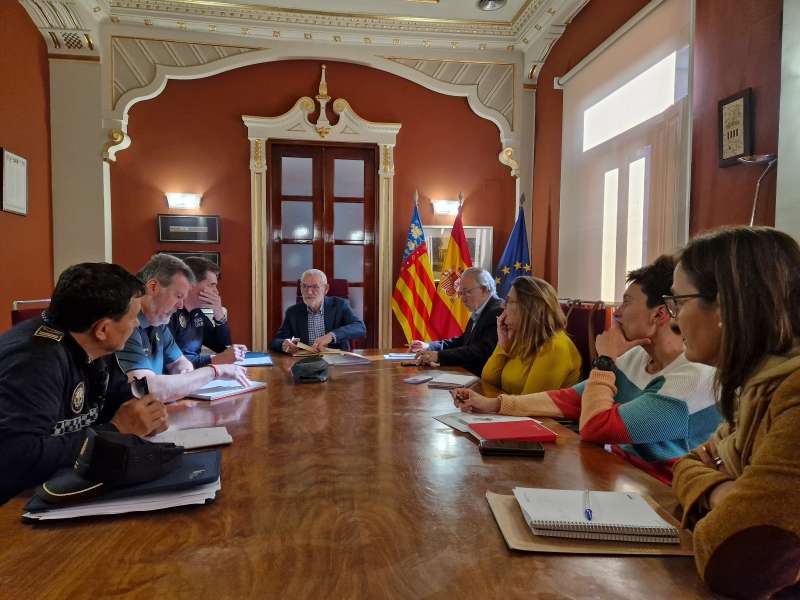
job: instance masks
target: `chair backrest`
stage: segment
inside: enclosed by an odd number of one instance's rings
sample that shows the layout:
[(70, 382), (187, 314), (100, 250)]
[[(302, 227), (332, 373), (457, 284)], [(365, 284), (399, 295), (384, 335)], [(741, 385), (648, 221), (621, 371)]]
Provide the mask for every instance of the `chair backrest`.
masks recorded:
[(29, 319), (38, 317), (49, 304), (51, 299), (47, 299), (29, 300), (16, 300), (12, 302), (11, 319), (12, 326), (18, 323)]
[(595, 346), (595, 338), (610, 326), (613, 313), (613, 307), (607, 307), (604, 303), (599, 301), (593, 303), (577, 301), (578, 302), (562, 302), (561, 306), (567, 318), (567, 333), (575, 344), (582, 358), (582, 367), (581, 371), (582, 379), (587, 378), (591, 369), (591, 363), (597, 356)]

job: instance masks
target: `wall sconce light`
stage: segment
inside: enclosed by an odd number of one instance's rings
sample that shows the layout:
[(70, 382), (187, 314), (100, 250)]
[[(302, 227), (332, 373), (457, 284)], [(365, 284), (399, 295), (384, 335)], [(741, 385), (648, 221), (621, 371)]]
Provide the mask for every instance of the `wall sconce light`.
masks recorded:
[(750, 222), (750, 226), (753, 226), (755, 217), (761, 183), (764, 178), (777, 161), (777, 154), (774, 153), (770, 154), (766, 154), (742, 156), (738, 158), (739, 162), (750, 165), (767, 165), (757, 180), (755, 190)]
[(439, 215), (457, 215), (459, 209), (463, 202), (463, 193), (459, 192), (459, 200), (443, 199), (433, 199), (431, 202), (433, 209), (433, 213)]
[(172, 209), (197, 209), (201, 205), (202, 194), (186, 193), (166, 192), (166, 196), (168, 207)]

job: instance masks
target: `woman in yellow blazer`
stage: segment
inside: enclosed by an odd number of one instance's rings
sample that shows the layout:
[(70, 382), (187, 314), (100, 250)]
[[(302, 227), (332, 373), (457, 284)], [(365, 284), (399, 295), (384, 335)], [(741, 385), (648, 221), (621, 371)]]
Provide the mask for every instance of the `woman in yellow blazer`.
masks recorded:
[(545, 281), (534, 277), (522, 276), (515, 279), (509, 292), (505, 310), (498, 319), (498, 345), (482, 370), (482, 379), (509, 394), (526, 394), (572, 386), (580, 380), (581, 357), (576, 347), (565, 331), (566, 319), (556, 297), (555, 289)]
[(789, 235), (767, 227), (738, 227), (719, 230), (692, 240), (680, 255), (673, 279), (672, 296), (664, 296), (665, 304), (684, 336), (687, 360), (715, 366), (720, 409), (725, 421), (711, 438), (674, 465), (673, 489), (684, 511), (684, 524), (694, 527), (695, 560), (701, 577), (715, 593), (734, 598), (800, 598), (800, 370), (800, 248)]

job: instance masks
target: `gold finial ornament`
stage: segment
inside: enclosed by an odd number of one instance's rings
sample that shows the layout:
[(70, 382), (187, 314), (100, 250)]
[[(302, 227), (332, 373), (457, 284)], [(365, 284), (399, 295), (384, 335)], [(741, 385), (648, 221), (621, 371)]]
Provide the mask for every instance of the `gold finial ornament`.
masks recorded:
[(318, 98), (328, 98), (329, 100), (326, 78), (326, 65), (322, 63), (321, 68), (321, 79), (319, 84), (318, 93)]

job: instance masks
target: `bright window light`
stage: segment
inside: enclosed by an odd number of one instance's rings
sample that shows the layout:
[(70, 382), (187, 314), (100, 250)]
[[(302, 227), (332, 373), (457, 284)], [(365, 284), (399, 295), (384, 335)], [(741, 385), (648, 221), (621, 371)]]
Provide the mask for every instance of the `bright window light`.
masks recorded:
[(675, 102), (676, 52), (672, 53), (584, 111), (583, 116), (583, 152), (601, 144), (663, 112)]
[(615, 286), (617, 235), (618, 182), (619, 169), (614, 169), (605, 173), (604, 182), (603, 215), (601, 285), (601, 300), (609, 302), (615, 302)]
[(626, 257), (626, 273), (639, 268), (644, 264), (644, 237), (645, 225), (644, 221), (645, 205), (645, 179), (646, 157), (643, 157), (629, 164), (628, 209), (627, 242)]

